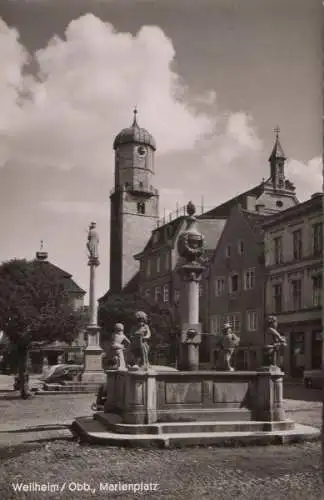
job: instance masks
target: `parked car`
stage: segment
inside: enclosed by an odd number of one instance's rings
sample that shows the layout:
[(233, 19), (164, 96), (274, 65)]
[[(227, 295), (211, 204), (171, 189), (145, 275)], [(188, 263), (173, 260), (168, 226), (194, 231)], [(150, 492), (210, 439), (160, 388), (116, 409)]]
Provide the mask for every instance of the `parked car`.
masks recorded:
[(323, 379), (324, 379), (322, 370), (305, 370), (304, 372), (303, 379), (305, 387), (310, 388), (314, 388), (321, 389), (323, 386)]
[(83, 371), (83, 365), (64, 364), (55, 365), (50, 367), (48, 372), (44, 379), (44, 383), (56, 383), (61, 384), (66, 381), (70, 381), (74, 380), (77, 376), (81, 375)]

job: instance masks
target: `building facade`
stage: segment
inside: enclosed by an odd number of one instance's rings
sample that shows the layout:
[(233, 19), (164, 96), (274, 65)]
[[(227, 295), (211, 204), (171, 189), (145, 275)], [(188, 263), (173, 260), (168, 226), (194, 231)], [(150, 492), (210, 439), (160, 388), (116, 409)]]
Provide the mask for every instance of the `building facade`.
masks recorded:
[[(68, 344), (64, 342), (57, 341), (50, 344), (33, 344), (30, 350), (28, 362), (30, 372), (41, 373), (43, 369), (44, 364), (51, 366), (63, 362), (73, 361), (82, 362), (83, 354), (83, 350), (86, 344), (85, 331), (81, 330), (78, 336), (72, 344)], [(72, 278), (71, 274), (61, 269), (48, 261), (48, 253), (41, 250), (36, 253), (36, 259), (43, 265), (51, 267), (57, 275), (58, 279), (62, 280), (70, 298), (73, 309), (77, 311), (83, 311), (86, 315), (87, 309), (84, 305), (84, 297), (86, 293)]]
[(266, 284), (266, 314), (275, 314), (278, 318), (280, 332), (286, 336), (288, 345), (284, 355), (284, 370), (293, 377), (301, 377), (304, 370), (321, 368), (322, 331), (321, 309), (322, 305), (322, 263), (323, 241), (323, 194), (314, 194), (311, 199), (266, 220), (263, 227), (265, 232), (264, 240), (265, 256), (265, 263), (267, 275)]
[[(238, 206), (233, 209), (227, 221), (222, 234), (210, 263), (209, 280), (208, 310), (209, 331), (215, 335), (221, 335), (224, 323), (230, 323), (234, 331), (240, 338), (240, 345), (236, 352), (236, 367), (242, 369), (254, 369), (261, 361), (261, 347), (264, 342), (264, 283), (263, 240), (262, 223), (265, 217), (259, 214), (247, 211)], [(210, 336), (210, 361), (213, 366), (216, 362), (215, 338)]]

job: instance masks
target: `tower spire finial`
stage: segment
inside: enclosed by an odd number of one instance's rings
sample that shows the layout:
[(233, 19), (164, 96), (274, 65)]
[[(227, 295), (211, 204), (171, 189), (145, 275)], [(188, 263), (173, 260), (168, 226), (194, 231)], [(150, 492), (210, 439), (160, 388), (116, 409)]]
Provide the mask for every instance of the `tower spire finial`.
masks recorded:
[(133, 113), (134, 115), (132, 127), (138, 126), (137, 121), (137, 116), (138, 112), (136, 104), (134, 107)]
[(277, 140), (279, 139), (280, 130), (280, 127), (277, 125), (275, 129), (274, 129), (276, 141)]
[(40, 249), (37, 253), (36, 251), (36, 259), (39, 261), (46, 261), (48, 256), (48, 254), (45, 250), (44, 252), (44, 243), (42, 239), (40, 242)]

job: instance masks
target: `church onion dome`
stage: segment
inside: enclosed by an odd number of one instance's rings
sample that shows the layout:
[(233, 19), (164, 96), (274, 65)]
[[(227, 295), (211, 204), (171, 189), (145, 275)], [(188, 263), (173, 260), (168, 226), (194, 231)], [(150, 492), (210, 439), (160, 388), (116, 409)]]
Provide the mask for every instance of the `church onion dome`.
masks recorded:
[(134, 113), (134, 119), (131, 127), (126, 128), (121, 131), (116, 137), (113, 144), (114, 151), (120, 146), (126, 144), (130, 144), (134, 143), (149, 146), (154, 150), (156, 150), (156, 143), (154, 137), (145, 129), (138, 126), (137, 119), (137, 111), (135, 108)]
[(269, 158), (269, 162), (271, 162), (274, 160), (279, 159), (286, 160), (286, 157), (280, 142), (279, 137), (280, 129), (277, 127), (275, 130), (276, 138), (275, 136), (275, 141), (273, 149)]

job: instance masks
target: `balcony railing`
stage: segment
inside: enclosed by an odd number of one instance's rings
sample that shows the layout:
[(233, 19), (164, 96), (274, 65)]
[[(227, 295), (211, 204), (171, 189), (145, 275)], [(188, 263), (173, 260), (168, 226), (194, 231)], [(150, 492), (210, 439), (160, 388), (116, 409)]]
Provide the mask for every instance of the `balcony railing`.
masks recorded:
[(141, 182), (133, 183), (127, 183), (127, 182), (122, 185), (114, 187), (110, 192), (111, 195), (115, 192), (125, 191), (126, 192), (132, 192), (137, 193), (154, 195), (158, 194), (158, 190), (154, 187), (151, 185), (146, 184)]

